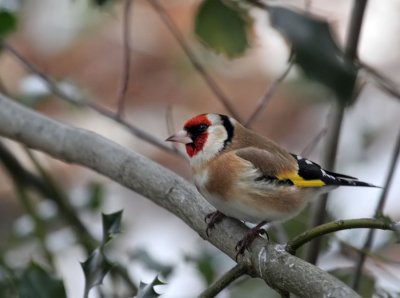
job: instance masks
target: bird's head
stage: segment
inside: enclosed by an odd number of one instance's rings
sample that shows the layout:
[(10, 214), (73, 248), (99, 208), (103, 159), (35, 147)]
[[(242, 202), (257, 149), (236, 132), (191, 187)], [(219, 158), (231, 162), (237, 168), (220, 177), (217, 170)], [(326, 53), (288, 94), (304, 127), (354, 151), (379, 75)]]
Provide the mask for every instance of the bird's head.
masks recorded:
[(227, 116), (218, 114), (201, 114), (190, 119), (185, 123), (183, 129), (166, 139), (166, 141), (178, 142), (185, 144), (187, 153), (191, 159), (205, 159), (207, 160), (213, 157), (225, 148), (232, 140), (234, 132), (235, 120)]

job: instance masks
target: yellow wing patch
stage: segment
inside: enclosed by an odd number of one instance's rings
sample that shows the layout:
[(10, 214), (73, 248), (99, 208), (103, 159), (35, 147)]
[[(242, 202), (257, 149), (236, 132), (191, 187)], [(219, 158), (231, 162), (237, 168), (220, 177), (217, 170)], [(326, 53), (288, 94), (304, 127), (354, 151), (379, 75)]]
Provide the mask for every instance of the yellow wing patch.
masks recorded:
[(316, 179), (310, 180), (306, 180), (300, 176), (299, 176), (297, 172), (290, 172), (286, 173), (282, 173), (276, 177), (280, 180), (290, 180), (295, 186), (302, 187), (321, 187), (327, 185), (322, 180)]

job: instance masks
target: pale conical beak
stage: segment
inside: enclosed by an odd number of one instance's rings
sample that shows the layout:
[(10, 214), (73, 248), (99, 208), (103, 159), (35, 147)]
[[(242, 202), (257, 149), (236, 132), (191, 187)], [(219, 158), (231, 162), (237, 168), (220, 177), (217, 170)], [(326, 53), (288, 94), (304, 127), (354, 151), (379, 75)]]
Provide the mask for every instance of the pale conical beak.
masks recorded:
[(181, 130), (167, 138), (165, 141), (168, 141), (181, 143), (186, 144), (192, 143), (193, 141), (189, 136), (186, 130)]

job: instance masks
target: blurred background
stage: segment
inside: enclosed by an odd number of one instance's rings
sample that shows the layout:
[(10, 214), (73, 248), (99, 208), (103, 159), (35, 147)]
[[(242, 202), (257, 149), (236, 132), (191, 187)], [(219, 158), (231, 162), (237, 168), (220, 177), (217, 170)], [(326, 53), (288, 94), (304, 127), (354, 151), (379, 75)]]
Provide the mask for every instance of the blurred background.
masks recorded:
[[(160, 271), (168, 285), (157, 287), (163, 297), (195, 297), (212, 281), (233, 266), (234, 262), (201, 238), (176, 217), (142, 197), (87, 169), (58, 161), (38, 152), (29, 151), (21, 145), (5, 139), (0, 139), (2, 162), (0, 169), (0, 215), (1, 283), (5, 286), (10, 278), (5, 269), (23, 271), (32, 260), (51, 271), (52, 265), (57, 276), (63, 280), (68, 297), (82, 297), (85, 281), (80, 264), (88, 257), (82, 244), (52, 199), (29, 189), (23, 190), (13, 177), (19, 167), (5, 165), (4, 160), (14, 158), (21, 167), (37, 176), (45, 173), (68, 201), (90, 232), (99, 240), (102, 234), (101, 213), (111, 213), (123, 209), (122, 233), (109, 244), (107, 251), (110, 258), (124, 264), (136, 286), (141, 281), (149, 284)], [(52, 79), (58, 87), (72, 96), (83, 98), (116, 112), (123, 81), (124, 57), (124, 1), (52, 0), (19, 1), (2, 0), (0, 6), (16, 16), (18, 25), (5, 41), (31, 64)], [(185, 120), (197, 114), (207, 112), (228, 113), (196, 70), (154, 7), (144, 0), (133, 1), (129, 14), (129, 77), (123, 114), (125, 120), (163, 141), (172, 131), (180, 129)], [(182, 33), (194, 55), (219, 85), (242, 120), (248, 119), (269, 87), (287, 69), (290, 49), (286, 40), (271, 26), (266, 12), (255, 8), (248, 12), (254, 24), (247, 29), (251, 44), (243, 54), (231, 58), (210, 51), (194, 34), (194, 19), (201, 1), (193, 0), (159, 1)], [(400, 124), (400, 100), (385, 93), (371, 80), (366, 79), (354, 104), (347, 108), (340, 137), (336, 170), (378, 185), (384, 185)], [(328, 126), (333, 106), (332, 93), (306, 78), (298, 67), (294, 66), (252, 123), (251, 128), (272, 139), (291, 151), (321, 162), (325, 138), (312, 142)], [(51, 92), (41, 77), (27, 70), (18, 58), (5, 49), (0, 54), (0, 83), (1, 92), (53, 118), (71, 125), (91, 130), (156, 161), (190, 180), (190, 169), (185, 158), (167, 152), (132, 135), (126, 128), (88, 108), (74, 106), (60, 99)], [(384, 74), (400, 86), (400, 0), (370, 0), (366, 9), (358, 51), (360, 60)], [(380, 293), (398, 295), (400, 291), (400, 250), (391, 233), (378, 232), (364, 271)], [(364, 242), (365, 231), (359, 229), (333, 234), (324, 244), (324, 251), (318, 265), (340, 276), (345, 270), (353, 267), (357, 250)], [(334, 219), (372, 217), (381, 191), (377, 189), (348, 188), (334, 191), (328, 203), (329, 215)], [(353, 1), (312, 1), (274, 1), (274, 3), (308, 12), (328, 21), (339, 45), (343, 46)], [(273, 297), (278, 295), (260, 280), (242, 279), (217, 297)], [(398, 221), (400, 217), (400, 167), (398, 167), (385, 205), (385, 214)], [(107, 275), (101, 291), (91, 290), (89, 297), (125, 297), (130, 290)], [(281, 229), (284, 239), (306, 230), (310, 214), (308, 209)]]

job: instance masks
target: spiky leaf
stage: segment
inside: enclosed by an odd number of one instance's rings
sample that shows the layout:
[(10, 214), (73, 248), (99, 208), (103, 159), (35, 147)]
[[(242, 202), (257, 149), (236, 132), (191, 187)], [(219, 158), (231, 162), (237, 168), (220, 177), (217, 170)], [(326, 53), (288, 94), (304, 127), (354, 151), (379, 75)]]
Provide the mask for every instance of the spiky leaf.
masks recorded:
[(112, 266), (107, 259), (104, 254), (102, 247), (95, 250), (88, 258), (87, 260), (81, 263), (82, 268), (85, 276), (85, 296), (86, 298), (91, 288), (102, 283), (104, 277), (110, 270)]
[(337, 95), (337, 99), (344, 103), (348, 103), (352, 96), (355, 86), (358, 69), (351, 60), (346, 57), (337, 44), (331, 33), (329, 24), (325, 21), (316, 18), (309, 15), (286, 8), (276, 6), (270, 8), (271, 24), (285, 36), (291, 43), (296, 62), (309, 77), (327, 86)]
[(121, 233), (121, 228), (120, 230), (121, 225), (121, 221), (123, 210), (121, 210), (114, 213), (108, 214), (102, 214), (103, 228), (103, 241), (104, 245), (106, 243), (116, 235)]
[(156, 298), (160, 296), (154, 289), (155, 286), (160, 285), (165, 285), (165, 283), (160, 280), (158, 276), (156, 276), (152, 282), (148, 284), (141, 282), (139, 286), (138, 294), (137, 294), (136, 298)]

